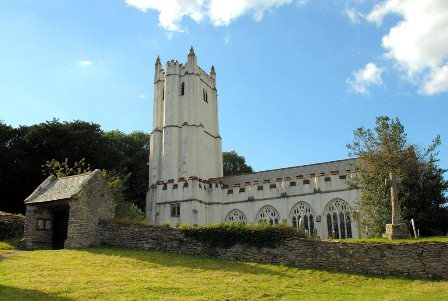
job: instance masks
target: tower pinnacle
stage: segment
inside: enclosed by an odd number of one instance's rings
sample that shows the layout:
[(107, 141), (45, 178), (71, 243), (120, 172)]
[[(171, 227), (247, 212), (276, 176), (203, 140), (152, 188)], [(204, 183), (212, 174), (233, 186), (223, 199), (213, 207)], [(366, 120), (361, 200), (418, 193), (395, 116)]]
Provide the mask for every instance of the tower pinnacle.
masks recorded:
[(160, 57), (159, 54), (156, 60), (156, 64), (155, 62), (156, 65), (161, 65)]
[(194, 50), (192, 45), (190, 49), (189, 55), (195, 55)]

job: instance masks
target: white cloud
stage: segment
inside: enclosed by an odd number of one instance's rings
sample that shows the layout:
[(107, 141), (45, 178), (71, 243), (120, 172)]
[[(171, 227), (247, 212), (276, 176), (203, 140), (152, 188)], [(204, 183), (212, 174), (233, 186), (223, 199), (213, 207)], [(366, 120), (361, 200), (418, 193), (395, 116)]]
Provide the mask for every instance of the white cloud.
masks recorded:
[[(223, 26), (228, 25), (240, 16), (248, 14), (252, 16), (255, 21), (260, 21), (263, 17), (266, 11), (285, 5), (289, 4), (294, 0), (162, 0), (125, 0), (127, 4), (145, 12), (152, 9), (159, 12), (159, 25), (169, 31), (184, 31), (180, 24), (183, 17), (188, 17), (196, 22), (200, 22), (205, 18), (209, 19), (214, 26)], [(307, 0), (298, 0), (298, 4), (302, 5), (306, 4)]]
[(428, 78), (423, 84), (421, 88), (420, 89), (420, 93), (428, 95), (432, 95), (444, 92), (448, 92), (448, 66), (446, 63), (443, 67), (439, 68), (433, 69)]
[(230, 42), (230, 34), (227, 33), (224, 38), (224, 42), (225, 44), (229, 44)]
[(146, 98), (146, 95), (144, 94), (139, 94), (138, 97), (144, 99)]
[(385, 56), (393, 61), (396, 65), (405, 75), (407, 79), (419, 86), (419, 92), (428, 95), (432, 95), (448, 91), (448, 0), (386, 0), (380, 4), (375, 6), (371, 12), (367, 15), (367, 20), (375, 23), (380, 26), (384, 18), (389, 15), (398, 15), (401, 20), (396, 23), (382, 39), (382, 46), (385, 50)]
[(92, 65), (93, 63), (92, 61), (88, 60), (79, 60), (77, 63), (78, 66), (81, 67), (88, 67)]
[(383, 83), (382, 79), (381, 74), (383, 70), (379, 68), (373, 63), (369, 62), (364, 68), (357, 71), (353, 73), (351, 77), (346, 80), (346, 82), (349, 86), (351, 90), (357, 93), (362, 94), (367, 94), (369, 93), (368, 89), (372, 86), (381, 86)]
[(345, 14), (349, 19), (352, 24), (359, 24), (362, 18), (363, 20), (364, 16), (364, 15), (355, 9), (353, 8), (346, 8), (345, 12), (344, 12)]

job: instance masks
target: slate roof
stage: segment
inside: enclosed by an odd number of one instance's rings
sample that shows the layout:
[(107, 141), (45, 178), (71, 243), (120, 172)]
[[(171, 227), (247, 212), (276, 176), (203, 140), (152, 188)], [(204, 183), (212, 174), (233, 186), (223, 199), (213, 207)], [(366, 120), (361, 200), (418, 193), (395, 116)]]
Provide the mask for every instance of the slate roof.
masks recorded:
[(296, 176), (303, 175), (304, 179), (308, 179), (311, 173), (317, 176), (324, 172), (326, 176), (329, 176), (332, 171), (339, 171), (339, 174), (346, 174), (346, 169), (354, 173), (357, 159), (346, 159), (344, 160), (333, 161), (327, 162), (307, 165), (284, 168), (263, 171), (247, 174), (228, 176), (215, 179), (221, 181), (222, 183), (230, 186), (234, 184), (238, 184), (242, 185), (246, 182), (250, 182), (259, 181), (259, 183), (269, 179), (271, 183), (275, 183), (276, 179), (289, 177), (294, 181)]
[(41, 203), (54, 201), (59, 200), (68, 199), (77, 194), (83, 187), (92, 176), (98, 172), (100, 172), (99, 170), (95, 170), (95, 171), (78, 175), (70, 176), (59, 178), (54, 176), (50, 176), (39, 185), (36, 189), (29, 197), (25, 199), (25, 204), (36, 203)]

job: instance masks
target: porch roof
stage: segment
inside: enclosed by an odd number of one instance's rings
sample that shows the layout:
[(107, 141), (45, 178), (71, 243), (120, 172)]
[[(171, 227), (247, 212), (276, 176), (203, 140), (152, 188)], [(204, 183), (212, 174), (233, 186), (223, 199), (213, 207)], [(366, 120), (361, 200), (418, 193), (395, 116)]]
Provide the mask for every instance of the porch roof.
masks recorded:
[(30, 196), (26, 198), (24, 202), (27, 204), (42, 203), (66, 199), (69, 199), (78, 193), (83, 187), (87, 182), (90, 177), (95, 173), (100, 172), (99, 170), (95, 170), (95, 171), (78, 175), (70, 176), (59, 178), (52, 175), (42, 182)]

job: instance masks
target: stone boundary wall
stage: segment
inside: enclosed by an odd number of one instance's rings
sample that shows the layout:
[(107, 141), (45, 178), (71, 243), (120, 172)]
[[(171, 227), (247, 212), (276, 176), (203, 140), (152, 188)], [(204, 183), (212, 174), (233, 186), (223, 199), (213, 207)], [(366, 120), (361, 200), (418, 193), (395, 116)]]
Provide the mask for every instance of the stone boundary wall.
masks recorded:
[(305, 239), (288, 239), (276, 247), (266, 247), (260, 248), (242, 245), (237, 245), (228, 248), (208, 246), (192, 239), (187, 238), (177, 229), (139, 224), (128, 224), (111, 221), (100, 221), (99, 236), (103, 246), (157, 250), (197, 255), (209, 255), (220, 258), (267, 263), (279, 263), (306, 268), (314, 268), (332, 271), (378, 275), (389, 275), (416, 278), (423, 278), (448, 279), (448, 243), (404, 243), (398, 244), (350, 243), (321, 241)]
[(0, 239), (4, 239), (21, 236), (23, 235), (24, 228), (25, 218), (24, 216), (0, 212)]

